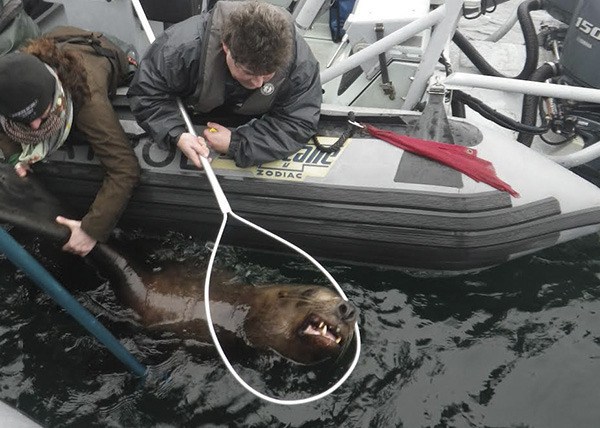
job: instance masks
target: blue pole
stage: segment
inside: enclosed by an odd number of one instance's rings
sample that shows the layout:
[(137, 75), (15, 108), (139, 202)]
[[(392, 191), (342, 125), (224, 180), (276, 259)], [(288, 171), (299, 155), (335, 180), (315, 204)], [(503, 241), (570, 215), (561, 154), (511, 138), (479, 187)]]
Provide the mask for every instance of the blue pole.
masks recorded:
[(102, 343), (137, 376), (145, 377), (147, 371), (146, 367), (139, 363), (126, 349), (104, 326), (56, 281), (14, 238), (0, 226), (0, 251), (4, 253), (12, 263), (23, 271), (42, 289)]

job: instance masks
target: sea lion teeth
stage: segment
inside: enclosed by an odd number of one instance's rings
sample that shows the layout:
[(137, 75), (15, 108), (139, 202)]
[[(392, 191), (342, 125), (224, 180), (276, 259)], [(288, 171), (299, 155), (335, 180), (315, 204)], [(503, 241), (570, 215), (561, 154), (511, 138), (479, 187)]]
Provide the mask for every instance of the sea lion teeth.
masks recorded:
[[(137, 254), (132, 261), (104, 244), (98, 244), (89, 259), (114, 290), (115, 296), (133, 311), (126, 317), (145, 328), (178, 335), (182, 341), (190, 339), (203, 343), (213, 342), (209, 332), (207, 306), (214, 311), (210, 320), (215, 328), (227, 333), (220, 338), (228, 341), (226, 349), (251, 347), (261, 351), (272, 352), (300, 364), (315, 364), (328, 359), (336, 360), (345, 349), (330, 344), (341, 336), (343, 343), (352, 340), (358, 311), (351, 303), (346, 301), (333, 288), (312, 284), (289, 284), (285, 283), (243, 284), (238, 276), (247, 276), (242, 272), (226, 272), (226, 266), (213, 266), (208, 262), (208, 271), (198, 265), (202, 257), (171, 258), (154, 260), (152, 255)], [(52, 196), (40, 193), (39, 216), (50, 215), (47, 220), (54, 222), (55, 212), (64, 212), (60, 206), (55, 207)], [(116, 239), (115, 243), (120, 242), (131, 251), (138, 245), (133, 242), (126, 242)], [(211, 284), (210, 302), (203, 291), (208, 280)], [(341, 323), (344, 334), (336, 336), (334, 331), (337, 322)], [(9, 167), (0, 178), (14, 176)]]
[[(343, 334), (336, 334), (335, 330), (340, 320), (335, 317), (341, 304), (347, 305), (335, 291), (326, 287), (297, 284), (265, 284), (258, 286), (229, 282), (227, 272), (214, 272), (223, 275), (212, 278), (216, 285), (212, 291), (211, 296), (217, 310), (212, 320), (213, 324), (234, 334), (222, 336), (229, 341), (228, 346), (234, 346), (240, 341), (258, 350), (274, 352), (285, 358), (300, 364), (315, 364), (328, 359), (335, 360), (346, 348), (341, 344), (351, 340), (355, 319), (344, 319), (341, 323)], [(106, 264), (115, 270), (111, 285), (115, 285), (115, 291), (138, 315), (141, 323), (149, 327), (162, 329), (204, 341), (211, 341), (206, 325), (205, 296), (197, 285), (205, 282), (203, 274), (189, 275), (187, 265), (173, 265), (159, 272), (144, 271), (142, 277), (132, 270), (123, 271), (121, 265), (130, 266), (125, 258), (115, 258), (113, 253), (106, 250)], [(310, 298), (306, 297), (306, 290), (311, 291)]]
[(335, 332), (339, 334), (341, 331), (341, 329), (338, 325), (335, 330)]

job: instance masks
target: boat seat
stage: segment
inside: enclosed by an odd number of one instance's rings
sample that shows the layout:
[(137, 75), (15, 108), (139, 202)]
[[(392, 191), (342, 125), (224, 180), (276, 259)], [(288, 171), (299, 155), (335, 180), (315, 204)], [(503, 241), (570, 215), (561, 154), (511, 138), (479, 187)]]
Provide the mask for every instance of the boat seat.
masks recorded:
[(162, 22), (166, 24), (173, 24), (184, 20), (200, 12), (202, 5), (202, 0), (140, 0), (147, 17), (149, 20)]

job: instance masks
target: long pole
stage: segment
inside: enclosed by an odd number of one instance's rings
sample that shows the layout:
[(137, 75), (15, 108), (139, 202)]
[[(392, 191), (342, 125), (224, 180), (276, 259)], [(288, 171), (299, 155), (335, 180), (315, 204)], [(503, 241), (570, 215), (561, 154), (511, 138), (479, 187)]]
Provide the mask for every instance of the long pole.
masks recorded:
[(38, 263), (7, 231), (0, 227), (0, 251), (16, 266), (28, 275), (33, 282), (44, 291), (102, 343), (137, 376), (145, 378), (147, 371), (146, 367), (139, 363), (127, 349), (87, 310), (63, 287), (59, 284), (57, 280)]
[[(324, 267), (313, 258), (301, 249), (280, 237), (245, 219), (233, 212), (208, 160), (202, 156), (199, 157), (213, 189), (223, 215), (223, 220), (210, 257), (205, 282), (205, 310), (210, 333), (219, 354), (230, 372), (243, 387), (256, 396), (267, 401), (278, 404), (291, 405), (305, 404), (322, 398), (330, 394), (343, 384), (353, 371), (357, 364), (360, 354), (360, 332), (357, 323), (355, 327), (356, 354), (347, 372), (329, 389), (319, 394), (307, 398), (287, 400), (268, 396), (256, 390), (243, 380), (231, 364), (220, 344), (213, 325), (210, 304), (210, 284), (212, 269), (216, 255), (229, 215), (249, 226), (288, 246), (303, 255), (317, 267), (330, 281), (344, 300), (349, 301), (340, 286)], [(151, 44), (155, 39), (154, 34), (139, 0), (130, 0)], [(178, 106), (190, 134), (196, 136), (192, 122), (180, 98), (176, 98)]]
[(541, 82), (536, 82), (491, 76), (479, 75), (468, 73), (455, 72), (446, 77), (442, 82), (448, 89), (479, 88), (497, 90), (497, 91), (519, 93), (547, 97), (551, 97), (577, 101), (587, 102), (600, 103), (600, 90), (596, 89)]

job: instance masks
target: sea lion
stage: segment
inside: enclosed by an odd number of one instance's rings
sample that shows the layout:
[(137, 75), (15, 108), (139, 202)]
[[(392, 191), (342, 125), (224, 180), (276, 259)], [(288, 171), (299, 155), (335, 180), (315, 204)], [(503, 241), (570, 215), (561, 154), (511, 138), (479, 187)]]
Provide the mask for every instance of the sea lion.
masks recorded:
[[(254, 286), (235, 282), (228, 274), (217, 270), (211, 276), (210, 298), (212, 319), (219, 336), (236, 337), (248, 345), (261, 350), (272, 350), (286, 358), (301, 364), (313, 364), (342, 355), (352, 340), (358, 311), (351, 303), (344, 300), (333, 290), (323, 286), (296, 284), (271, 284)], [(149, 328), (165, 329), (203, 341), (211, 341), (206, 319), (204, 303), (204, 285), (206, 272), (192, 269), (185, 265), (173, 265), (157, 272), (133, 268), (127, 260), (106, 246), (100, 246), (93, 256), (96, 263), (104, 264), (103, 272), (111, 271), (119, 277), (110, 282), (117, 285), (115, 291), (119, 298), (134, 310), (139, 316), (139, 322)]]
[[(356, 322), (357, 310), (351, 303), (345, 301), (334, 291), (325, 287), (313, 285), (275, 284), (253, 286), (234, 282), (222, 272), (213, 272), (210, 291), (212, 319), (221, 336), (225, 334), (242, 340), (247, 344), (261, 350), (270, 349), (293, 361), (304, 364), (312, 364), (341, 355), (351, 342)], [(157, 272), (133, 265), (120, 254), (107, 245), (97, 244), (87, 258), (109, 277), (117, 295), (139, 315), (139, 322), (150, 328), (162, 328), (193, 336), (202, 341), (211, 341), (207, 325), (203, 299), (205, 272), (187, 270), (181, 265), (172, 266)], [(57, 214), (64, 213), (63, 207), (33, 176), (22, 179), (16, 176), (11, 166), (0, 164), (0, 222), (6, 222), (63, 244), (69, 238), (69, 229), (53, 221)]]

